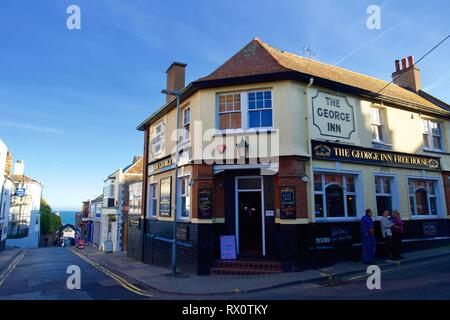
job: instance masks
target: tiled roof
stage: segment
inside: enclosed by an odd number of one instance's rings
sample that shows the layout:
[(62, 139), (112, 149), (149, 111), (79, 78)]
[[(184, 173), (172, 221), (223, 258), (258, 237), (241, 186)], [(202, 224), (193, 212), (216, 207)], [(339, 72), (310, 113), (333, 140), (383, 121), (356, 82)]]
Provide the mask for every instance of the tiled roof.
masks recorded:
[(17, 182), (32, 183), (36, 183), (42, 185), (40, 182), (27, 176), (23, 175), (12, 175), (11, 178), (12, 181)]
[(429, 111), (437, 111), (446, 113), (450, 113), (446, 110), (426, 99), (418, 94), (403, 88), (393, 83), (386, 87), (388, 82), (338, 67), (302, 57), (295, 54), (279, 50), (270, 46), (259, 39), (255, 38), (236, 54), (212, 73), (198, 81), (202, 81), (217, 80), (283, 72), (297, 72), (324, 79), (367, 91), (375, 94), (382, 90), (380, 95), (384, 97), (388, 97), (419, 105)]

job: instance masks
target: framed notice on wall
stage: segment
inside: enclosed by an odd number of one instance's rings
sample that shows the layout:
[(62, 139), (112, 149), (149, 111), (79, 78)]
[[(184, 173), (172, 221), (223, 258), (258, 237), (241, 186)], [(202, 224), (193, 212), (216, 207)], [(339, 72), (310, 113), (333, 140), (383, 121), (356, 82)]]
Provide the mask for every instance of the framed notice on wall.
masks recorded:
[(159, 212), (160, 216), (165, 217), (170, 217), (171, 215), (171, 177), (167, 177), (160, 180), (160, 210)]
[(295, 187), (291, 186), (287, 187), (281, 187), (280, 190), (281, 203), (280, 218), (283, 219), (294, 219), (296, 218), (296, 214), (295, 212), (296, 208), (295, 193)]
[(198, 218), (201, 219), (211, 219), (212, 217), (212, 191), (211, 189), (203, 188), (204, 189), (199, 189), (198, 194)]

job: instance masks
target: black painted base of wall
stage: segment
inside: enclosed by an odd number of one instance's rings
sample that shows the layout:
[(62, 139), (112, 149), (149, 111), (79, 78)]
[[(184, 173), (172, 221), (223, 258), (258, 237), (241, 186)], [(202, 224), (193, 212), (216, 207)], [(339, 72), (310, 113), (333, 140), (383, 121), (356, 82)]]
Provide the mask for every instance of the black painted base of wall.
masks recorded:
[(1, 251), (5, 250), (6, 246), (6, 239), (2, 241), (0, 241), (0, 251)]
[(127, 256), (134, 259), (142, 261), (142, 237), (140, 225), (140, 216), (136, 215), (128, 215), (128, 239)]
[[(277, 224), (274, 229), (272, 242), (266, 245), (273, 248), (269, 258), (278, 260), (282, 262), (283, 271), (291, 272), (328, 266), (341, 261), (361, 261), (361, 255), (360, 222), (341, 222), (339, 223), (321, 223), (300, 225), (292, 224)], [(220, 259), (220, 236), (227, 234), (225, 224), (192, 224), (179, 222), (177, 230), (178, 239), (177, 256), (178, 272), (202, 275), (208, 275), (215, 259)], [(437, 239), (441, 237), (450, 237), (450, 220), (444, 219), (434, 220), (414, 220), (405, 222), (406, 229), (403, 247), (403, 251), (420, 250), (443, 245), (450, 244), (450, 239)], [(146, 220), (146, 233), (143, 238), (143, 258), (144, 263), (171, 268), (173, 223), (164, 221)], [(377, 254), (383, 255), (384, 250), (379, 225), (376, 221)], [(434, 225), (431, 230), (429, 224)]]

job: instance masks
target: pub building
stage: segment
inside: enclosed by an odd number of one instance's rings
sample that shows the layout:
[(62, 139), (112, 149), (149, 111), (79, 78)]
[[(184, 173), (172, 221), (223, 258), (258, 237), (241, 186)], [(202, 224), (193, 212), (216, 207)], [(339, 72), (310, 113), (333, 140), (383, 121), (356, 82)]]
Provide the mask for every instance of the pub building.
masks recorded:
[[(168, 95), (167, 102), (137, 127), (145, 133), (142, 232), (143, 262), (160, 266), (170, 266), (173, 222), (177, 218), (177, 256), (179, 271), (203, 275), (212, 274), (264, 273), (300, 270), (333, 263), (342, 259), (360, 259), (360, 220), (367, 208), (372, 208), (378, 221), (382, 211), (398, 209), (406, 224), (405, 249), (410, 250), (449, 243), (450, 157), (450, 106), (420, 89), (420, 70), (415, 67), (412, 56), (396, 62), (392, 83), (278, 50), (255, 38), (211, 74), (185, 85), (185, 64), (174, 62), (167, 71), (167, 90), (180, 91), (179, 177), (175, 177), (175, 159), (176, 99)], [(268, 144), (270, 156), (258, 154), (262, 146)], [(380, 230), (377, 222), (376, 236), (381, 247)], [(179, 181), (179, 192), (175, 195), (175, 178)]]

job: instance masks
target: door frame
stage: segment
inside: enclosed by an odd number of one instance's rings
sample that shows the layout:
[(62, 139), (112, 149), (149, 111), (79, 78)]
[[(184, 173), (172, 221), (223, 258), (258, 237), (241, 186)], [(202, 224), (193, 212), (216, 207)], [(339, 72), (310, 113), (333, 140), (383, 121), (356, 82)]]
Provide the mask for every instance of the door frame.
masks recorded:
[[(262, 176), (236, 176), (235, 179), (235, 227), (236, 249), (238, 255), (240, 253), (239, 242), (239, 192), (260, 192), (261, 196), (261, 216), (262, 240), (261, 238), (262, 244), (262, 256), (266, 256), (265, 226), (265, 222), (264, 193), (264, 180)], [(243, 180), (246, 179), (260, 179), (261, 183), (261, 189), (254, 189), (238, 190), (238, 180)]]

